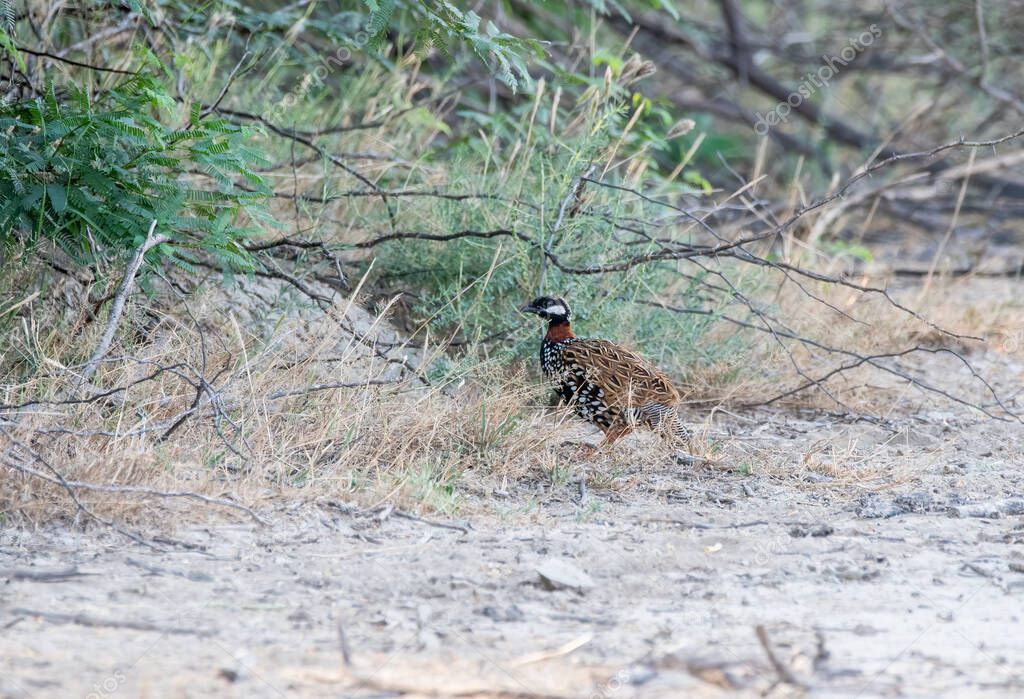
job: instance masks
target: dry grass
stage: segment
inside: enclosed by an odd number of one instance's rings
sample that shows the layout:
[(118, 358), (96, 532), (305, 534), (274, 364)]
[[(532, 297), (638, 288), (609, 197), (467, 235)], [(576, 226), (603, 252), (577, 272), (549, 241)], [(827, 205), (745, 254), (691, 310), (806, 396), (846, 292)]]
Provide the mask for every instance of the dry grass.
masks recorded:
[[(81, 394), (72, 395), (81, 358), (94, 346), (106, 319), (90, 317), (85, 289), (70, 279), (61, 279), (45, 296), (18, 297), (38, 281), (28, 269), (4, 291), (22, 313), (5, 337), (2, 370), (17, 378), (0, 386), (0, 452), (7, 458), (0, 510), (23, 524), (95, 516), (132, 523), (168, 524), (203, 518), (211, 511), (194, 507), (194, 501), (121, 491), (112, 492), (73, 487), (77, 502), (49, 475), (80, 483), (198, 493), (243, 503), (258, 510), (282, 501), (347, 500), (372, 509), (384, 503), (452, 515), (479, 507), (480, 497), (512, 490), (521, 481), (559, 483), (577, 476), (577, 447), (565, 444), (565, 413), (545, 414), (546, 390), (523, 372), (477, 357), (430, 386), (400, 365), (425, 366), (445, 352), (444, 346), (412, 345), (393, 330), (382, 315), (369, 315), (355, 301), (357, 296), (339, 297), (328, 313), (314, 308), (284, 283), (244, 279), (228, 292), (212, 283), (187, 296), (158, 279), (154, 297), (137, 296), (119, 334), (117, 346)], [(654, 442), (644, 452), (607, 452), (590, 472), (593, 482), (613, 490), (634, 487), (637, 476), (621, 476), (664, 455), (664, 445)]]
[[(734, 368), (711, 364), (692, 376), (689, 397), (697, 403), (711, 395), (716, 402), (727, 405), (757, 404), (799, 386), (825, 379), (814, 386), (774, 403), (780, 407), (809, 408), (882, 416), (938, 407), (964, 409), (964, 405), (917, 386), (909, 385), (906, 376), (966, 400), (992, 408), (994, 398), (982, 379), (1005, 389), (1019, 373), (1024, 350), (1024, 304), (1014, 294), (1011, 280), (938, 279), (927, 297), (918, 299), (916, 285), (890, 286), (890, 295), (919, 314), (919, 319), (893, 306), (883, 296), (825, 284), (803, 283), (806, 290), (839, 310), (833, 310), (790, 284), (774, 296), (776, 316), (785, 319), (785, 329), (804, 338), (851, 353), (829, 352), (821, 347), (768, 333), (740, 330), (753, 338), (752, 369), (735, 376)], [(708, 339), (712, 341), (738, 331), (724, 322)], [(857, 279), (857, 283), (886, 287), (886, 279)], [(879, 364), (893, 369), (895, 373), (879, 371)], [(870, 361), (858, 361), (858, 357), (881, 357)], [(846, 365), (850, 368), (833, 373), (834, 369)], [(897, 355), (913, 348), (919, 349), (902, 356)]]
[[(127, 387), (102, 399), (65, 403), (75, 368), (65, 363), (94, 344), (102, 323), (83, 324), (82, 313), (31, 308), (9, 335), (5, 366), (33, 364), (37, 369), (25, 380), (4, 385), (0, 397), (5, 406), (43, 400), (17, 410), (4, 410), (2, 426), (6, 458), (46, 473), (42, 458), (68, 480), (198, 492), (262, 508), (279, 501), (344, 500), (370, 507), (386, 504), (453, 515), (495, 504), (491, 494), (506, 492), (525, 480), (561, 487), (582, 477), (591, 489), (624, 492), (638, 488), (654, 473), (672, 467), (667, 445), (652, 435), (632, 438), (581, 463), (576, 446), (564, 443), (572, 417), (542, 409), (544, 395), (532, 376), (484, 361), (428, 386), (390, 361), (399, 356), (426, 363), (444, 348), (404, 346), (383, 318), (366, 314), (348, 298), (340, 298), (330, 314), (308, 308), (270, 284), (255, 290), (248, 281), (233, 292), (208, 288), (183, 302), (163, 293), (133, 308), (133, 321), (83, 397)], [(797, 453), (715, 437), (708, 419), (696, 434), (693, 449), (724, 468), (794, 481), (811, 471), (832, 478), (834, 483), (881, 487), (907, 478), (916, 467), (884, 445), (829, 441)], [(777, 301), (806, 335), (863, 353), (934, 341), (933, 330), (877, 300), (842, 292), (828, 299), (852, 315), (871, 318), (870, 325), (830, 322), (820, 305), (798, 296)], [(957, 332), (999, 337), (1022, 325), (1020, 302), (987, 294), (967, 303), (961, 282), (944, 287), (924, 311)], [(831, 395), (865, 413), (891, 415), (917, 409), (928, 397), (894, 379), (885, 384), (877, 372), (862, 367), (828, 381)], [(0, 505), (7, 516), (26, 523), (83, 516), (61, 487), (6, 467)], [(100, 516), (130, 522), (167, 522), (208, 516), (191, 502), (136, 494), (75, 490), (83, 505)], [(717, 389), (723, 403), (777, 394), (791, 358), (767, 342), (762, 365), (727, 381), (713, 367), (690, 379), (691, 394)], [(980, 343), (968, 342), (959, 350), (996, 371), (1001, 357), (1020, 363), (1021, 349), (1000, 344), (985, 354)], [(829, 366), (827, 355), (796, 347), (791, 354), (811, 376)], [(807, 391), (788, 400), (789, 407), (836, 407), (819, 391)], [(339, 319), (374, 339), (369, 345), (340, 330)], [(191, 414), (201, 377), (211, 386)], [(948, 378), (925, 366), (919, 370), (930, 381)], [(184, 415), (184, 420), (166, 441), (159, 438)], [(572, 440), (595, 440), (581, 431)]]
[[(48, 473), (47, 462), (70, 481), (145, 486), (166, 490), (186, 489), (260, 506), (275, 498), (353, 500), (367, 506), (386, 503), (453, 514), (467, 508), (467, 495), (502, 487), (554, 458), (548, 443), (558, 425), (537, 410), (539, 389), (522, 374), (485, 363), (430, 386), (389, 359), (401, 357), (417, 363), (441, 349), (399, 345), (387, 348), (397, 338), (384, 321), (341, 299), (331, 315), (281, 301), (244, 309), (241, 294), (207, 290), (181, 304), (153, 300), (134, 309), (134, 331), (121, 333), (121, 347), (103, 364), (83, 399), (127, 387), (101, 399), (67, 402), (76, 367), (63, 364), (94, 342), (98, 323), (76, 337), (76, 313), (65, 314), (62, 325), (42, 334), (37, 327), (11, 333), (6, 360), (39, 367), (27, 380), (4, 385), (0, 395), (3, 405), (33, 404), (4, 411), (1, 438), (7, 459)], [(76, 507), (60, 487), (8, 467), (0, 507), (9, 516), (29, 522), (76, 515)], [(161, 519), (157, 511), (183, 514), (165, 501), (128, 494), (77, 492), (83, 503), (99, 515), (129, 521)], [(374, 340), (366, 344), (340, 329), (339, 319)], [(191, 414), (201, 380), (210, 386)], [(165, 441), (160, 438), (183, 417), (184, 421)], [(262, 317), (263, 329), (250, 318)]]

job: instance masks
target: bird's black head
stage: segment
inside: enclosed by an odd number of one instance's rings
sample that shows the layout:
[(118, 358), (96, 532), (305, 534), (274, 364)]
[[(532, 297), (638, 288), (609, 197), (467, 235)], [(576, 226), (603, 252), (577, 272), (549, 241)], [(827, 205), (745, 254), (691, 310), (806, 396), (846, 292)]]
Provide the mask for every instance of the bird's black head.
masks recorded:
[(551, 324), (568, 323), (570, 316), (570, 310), (566, 302), (562, 299), (545, 296), (541, 296), (520, 308), (520, 312), (525, 313), (532, 313), (537, 315), (541, 318), (550, 321)]

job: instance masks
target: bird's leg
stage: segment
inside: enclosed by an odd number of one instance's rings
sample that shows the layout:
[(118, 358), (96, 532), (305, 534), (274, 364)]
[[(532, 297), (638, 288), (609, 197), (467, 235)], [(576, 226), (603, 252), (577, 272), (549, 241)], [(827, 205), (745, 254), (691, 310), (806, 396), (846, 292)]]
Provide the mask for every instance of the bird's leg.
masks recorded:
[(692, 438), (689, 431), (678, 415), (673, 414), (667, 427), (667, 431), (674, 441), (678, 443), (689, 445)]
[[(597, 446), (587, 443), (582, 443), (578, 444), (578, 454), (580, 458), (591, 459), (599, 455), (602, 448), (609, 446), (622, 437), (632, 431), (633, 427), (629, 423), (621, 422), (616, 422), (609, 426), (601, 428), (604, 434), (604, 440)], [(564, 444), (571, 444), (567, 442)]]
[(611, 445), (620, 438), (632, 431), (632, 427), (627, 423), (618, 423), (611, 426), (605, 430), (605, 437), (603, 445)]

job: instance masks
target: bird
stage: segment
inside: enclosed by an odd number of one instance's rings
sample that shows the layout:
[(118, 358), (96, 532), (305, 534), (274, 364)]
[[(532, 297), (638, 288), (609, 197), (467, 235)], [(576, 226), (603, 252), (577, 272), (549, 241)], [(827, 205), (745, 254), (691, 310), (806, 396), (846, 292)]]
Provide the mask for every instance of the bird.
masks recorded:
[(600, 428), (604, 434), (605, 444), (609, 445), (630, 432), (639, 424), (668, 433), (675, 439), (687, 442), (689, 435), (677, 412), (680, 394), (669, 378), (651, 362), (633, 350), (608, 340), (576, 337), (570, 325), (571, 310), (563, 298), (541, 296), (518, 309), (525, 314), (534, 314), (549, 323), (541, 344), (540, 361), (543, 374), (552, 383), (559, 398), (574, 409), (578, 416)]

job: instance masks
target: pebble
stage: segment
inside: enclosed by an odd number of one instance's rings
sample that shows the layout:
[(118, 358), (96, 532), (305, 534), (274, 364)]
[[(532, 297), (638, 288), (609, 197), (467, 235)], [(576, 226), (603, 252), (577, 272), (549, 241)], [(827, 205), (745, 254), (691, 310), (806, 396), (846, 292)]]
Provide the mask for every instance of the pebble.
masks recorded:
[(549, 590), (570, 589), (582, 592), (595, 586), (595, 582), (588, 574), (577, 567), (559, 558), (549, 558), (542, 561), (536, 568), (542, 586)]

